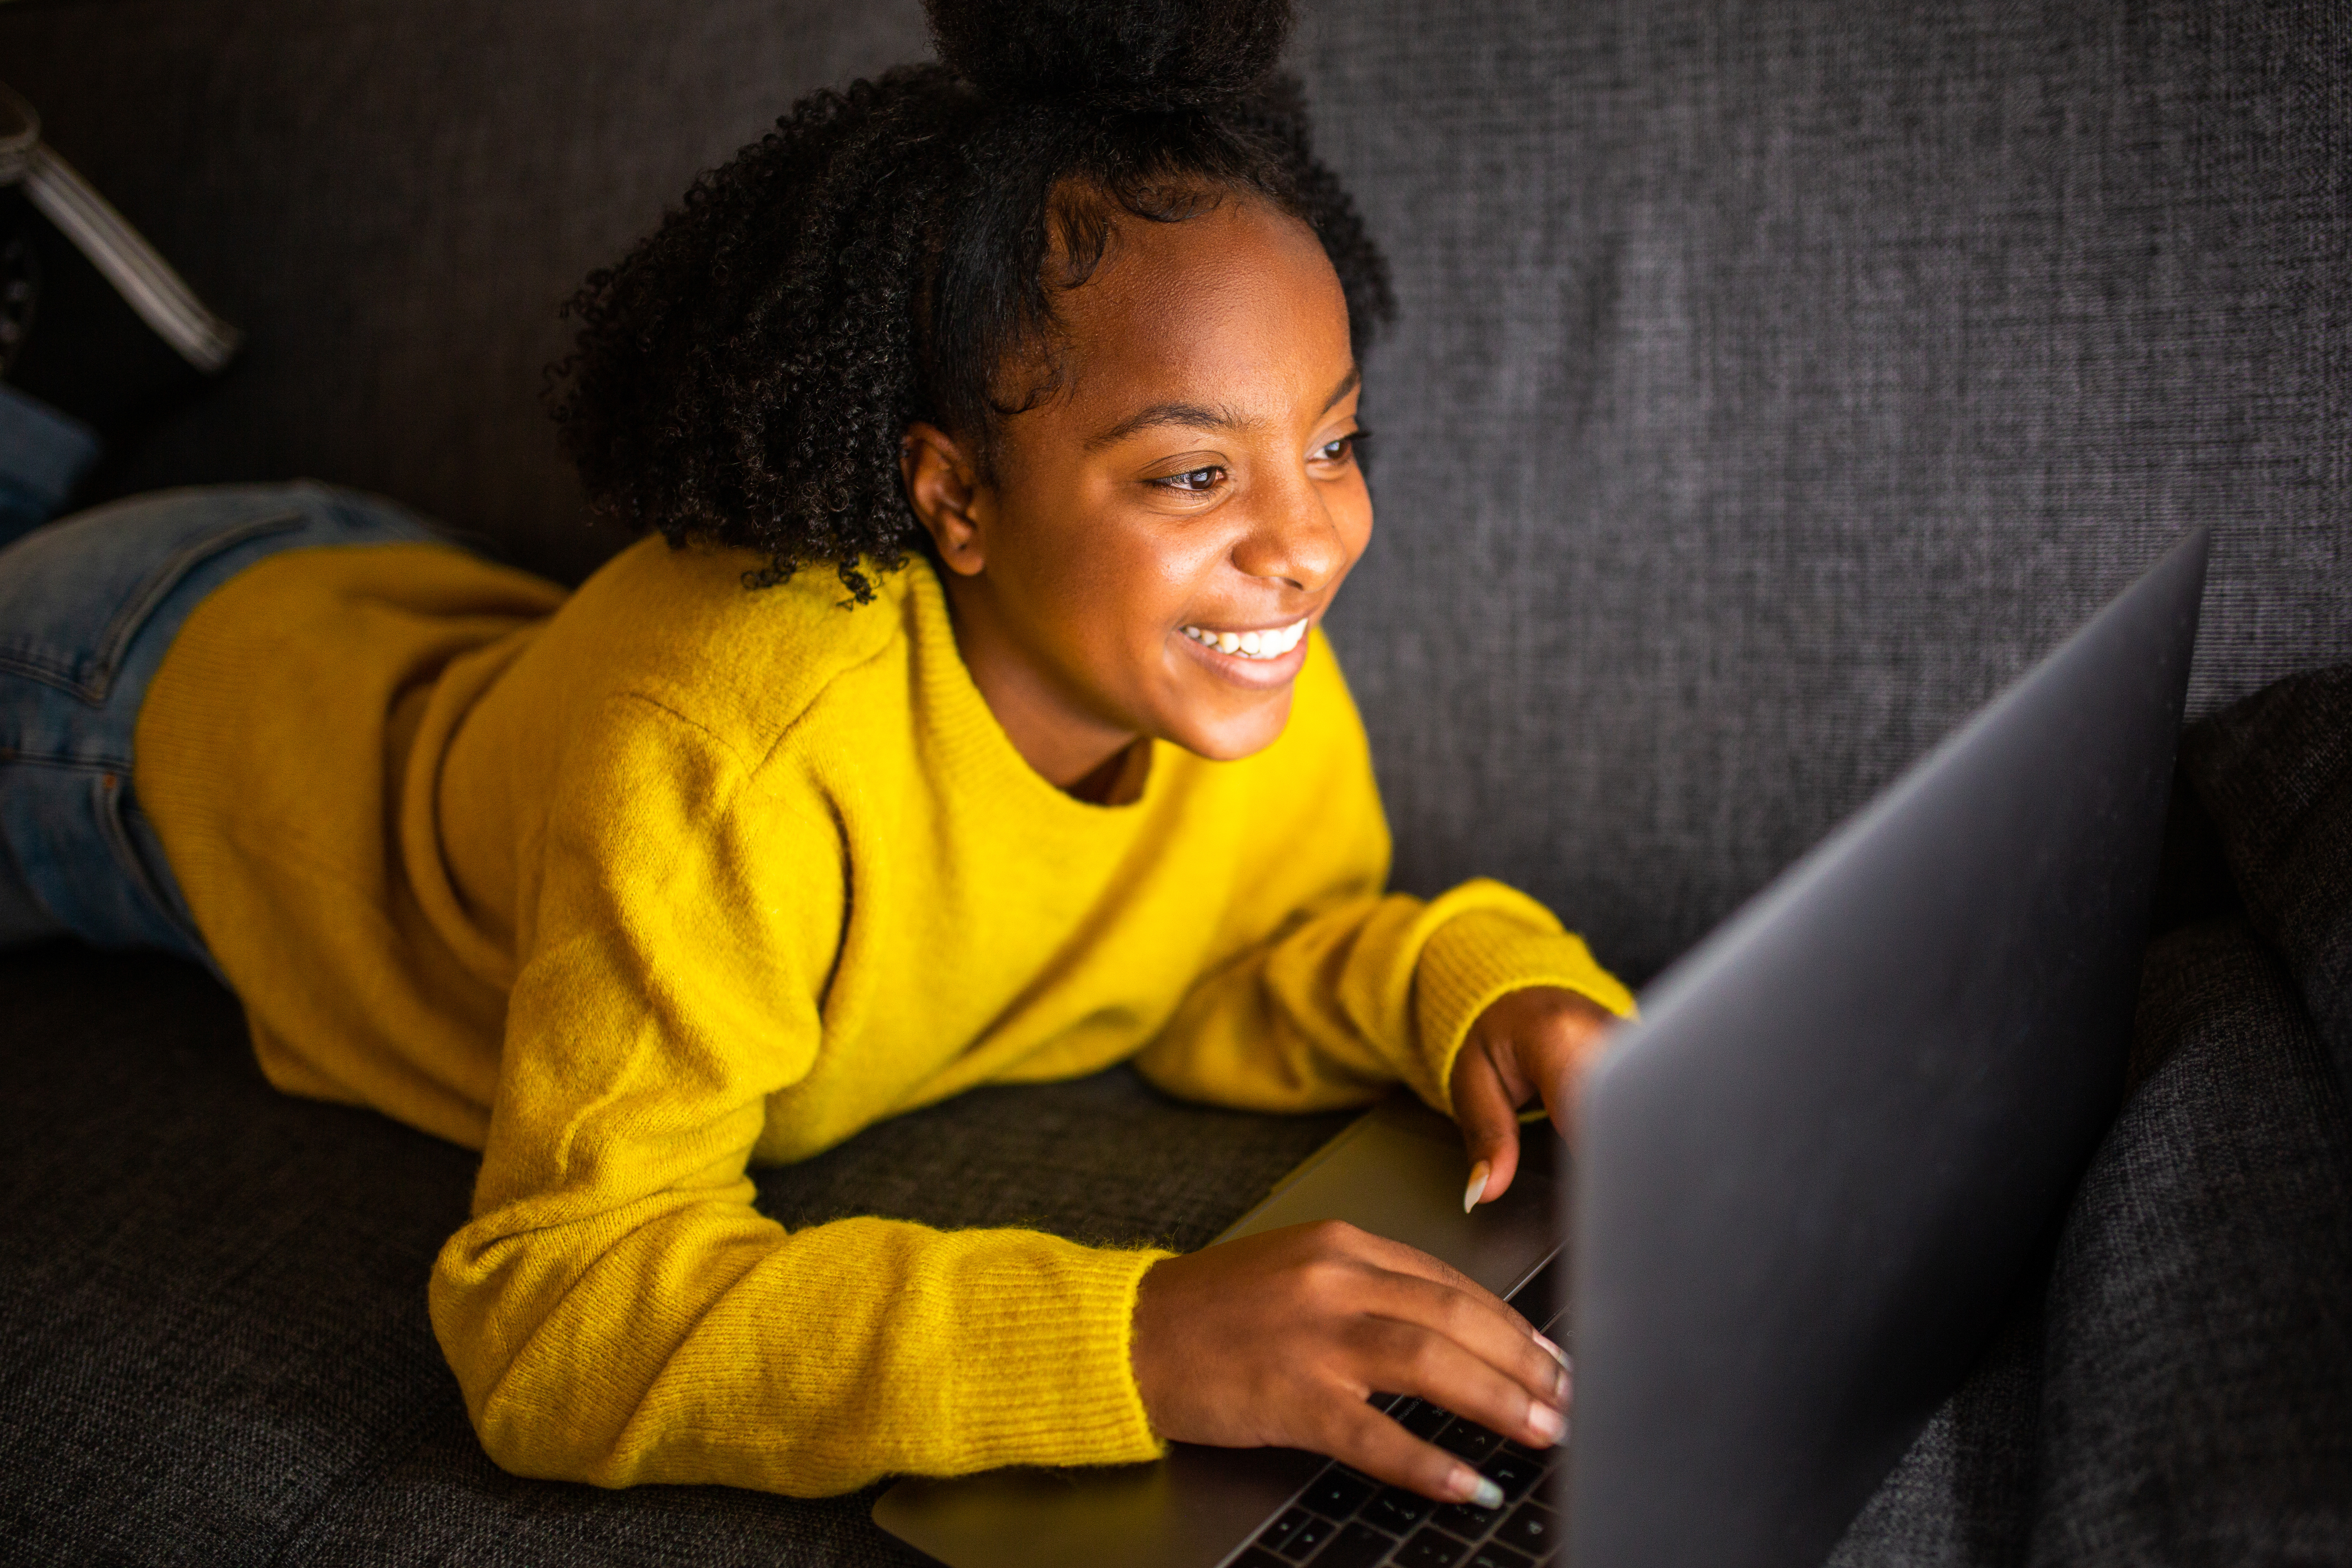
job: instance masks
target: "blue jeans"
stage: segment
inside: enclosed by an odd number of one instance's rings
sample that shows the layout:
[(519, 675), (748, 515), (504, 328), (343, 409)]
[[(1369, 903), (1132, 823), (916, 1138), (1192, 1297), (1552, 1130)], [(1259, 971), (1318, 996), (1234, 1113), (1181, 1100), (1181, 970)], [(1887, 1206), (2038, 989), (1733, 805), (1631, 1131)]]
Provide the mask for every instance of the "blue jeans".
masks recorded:
[(133, 738), (142, 700), (173, 640), (196, 605), (240, 570), (287, 549), (440, 538), (412, 514), (379, 499), (299, 483), (168, 490), (110, 504), (36, 529), (0, 550), (0, 945), (68, 933), (100, 946), (156, 948), (211, 963), (160, 842), (132, 791)]
[(48, 521), (64, 504), (102, 452), (97, 432), (65, 414), (7, 385), (0, 384), (0, 545)]

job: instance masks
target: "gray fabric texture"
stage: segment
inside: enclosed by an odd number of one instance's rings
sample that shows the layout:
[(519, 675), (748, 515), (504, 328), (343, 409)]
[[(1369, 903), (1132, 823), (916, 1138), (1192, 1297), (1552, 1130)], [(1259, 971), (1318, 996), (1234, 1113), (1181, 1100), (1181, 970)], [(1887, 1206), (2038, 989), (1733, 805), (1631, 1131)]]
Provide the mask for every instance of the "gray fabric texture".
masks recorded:
[(2231, 1563), (2340, 1563), (2352, 1559), (2352, 1118), (2292, 978), (2240, 920), (2187, 927), (2151, 947), (2137, 1026), (2145, 1051), (2163, 1063), (2134, 1095), (2094, 1163), (2065, 1226), (2048, 1298), (2032, 1565), (2114, 1568), (2158, 1562)]
[(2184, 770), (2220, 830), (2228, 864), (2254, 928), (2269, 945), (2284, 956), (2310, 1016), (2332, 1050), (2340, 1082), (2352, 1087), (2352, 664), (2282, 680), (2190, 730), (2182, 742)]
[[(1966, 0), (1960, 4), (1310, 0), (1294, 55), (1317, 102), (1324, 143), (1394, 259), (1404, 316), (1370, 366), (1380, 534), (1331, 625), (1372, 730), (1407, 887), (1504, 873), (1548, 900), (1626, 973), (1650, 975), (2195, 522), (2219, 531), (2191, 710), (2204, 713), (2288, 671), (2352, 656), (2346, 268), (2352, 214), (2352, 14), (2326, 0)], [(916, 0), (464, 5), (452, 0), (23, 0), (0, 11), (0, 70), (41, 108), (53, 137), (251, 338), (246, 362), (108, 475), (110, 487), (307, 474), (383, 491), (568, 576), (618, 542), (585, 531), (536, 392), (564, 336), (553, 310), (589, 268), (614, 258), (699, 169), (751, 138), (800, 91), (926, 52)]]
[(1507, 867), (1636, 972), (1668, 958), (2027, 663), (2193, 522), (2219, 531), (2191, 714), (2346, 649), (2352, 637), (2344, 272), (2352, 16), (2333, 5), (2163, 0), (2151, 4), (1475, 4), (1430, 12), (1402, 2), (1320, 9), (1307, 53), (1330, 147), (1400, 265), (1401, 332), (1372, 367), (1382, 534), (1338, 615), (1339, 645), (1373, 725), (1408, 881), (1430, 886), (1474, 868)]
[[(475, 1439), (425, 1315), (425, 1279), (441, 1244), (465, 1219), (475, 1157), (370, 1113), (282, 1098), (260, 1079), (234, 999), (192, 965), (56, 944), (0, 954), (0, 1560), (13, 1563), (368, 1564), (897, 1564), (919, 1561), (870, 1525), (871, 1491), (814, 1502), (711, 1487), (609, 1490), (511, 1478), (491, 1465)], [(1180, 1105), (1121, 1071), (1067, 1085), (982, 1090), (887, 1123), (813, 1162), (759, 1173), (761, 1208), (790, 1226), (872, 1212), (946, 1226), (1026, 1223), (1104, 1244), (1201, 1246), (1348, 1121), (1344, 1116), (1276, 1119)]]

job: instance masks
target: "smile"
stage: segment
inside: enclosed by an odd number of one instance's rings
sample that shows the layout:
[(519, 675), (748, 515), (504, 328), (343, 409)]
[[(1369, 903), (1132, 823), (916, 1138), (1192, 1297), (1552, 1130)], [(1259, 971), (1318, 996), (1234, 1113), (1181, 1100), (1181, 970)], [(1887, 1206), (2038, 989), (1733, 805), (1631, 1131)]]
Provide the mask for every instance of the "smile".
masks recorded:
[(1303, 618), (1290, 625), (1267, 630), (1254, 630), (1237, 633), (1213, 631), (1196, 626), (1186, 626), (1181, 628), (1183, 635), (1206, 647), (1245, 659), (1275, 659), (1293, 650), (1308, 629), (1310, 618)]

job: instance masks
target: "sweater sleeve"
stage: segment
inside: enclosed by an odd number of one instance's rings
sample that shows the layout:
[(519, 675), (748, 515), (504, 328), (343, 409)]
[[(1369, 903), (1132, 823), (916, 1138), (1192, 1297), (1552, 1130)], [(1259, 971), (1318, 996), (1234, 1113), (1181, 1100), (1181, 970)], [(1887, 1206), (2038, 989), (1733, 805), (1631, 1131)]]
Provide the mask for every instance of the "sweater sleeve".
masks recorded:
[(1453, 1063), (1478, 1014), (1509, 991), (1541, 984), (1573, 990), (1621, 1016), (1633, 1013), (1633, 996), (1542, 904), (1497, 882), (1480, 879), (1426, 901), (1402, 894), (1350, 897), (1300, 919), (1281, 934), (1242, 955), (1196, 986), (1166, 1029), (1137, 1058), (1138, 1069), (1159, 1087), (1185, 1097), (1270, 1110), (1305, 1110), (1360, 1103), (1389, 1083), (1402, 1081), (1434, 1109), (1452, 1114), (1448, 1084)]
[(1297, 1111), (1362, 1103), (1401, 1080), (1433, 1108), (1450, 1115), (1451, 1065), (1479, 1013), (1508, 991), (1549, 984), (1578, 992), (1622, 1016), (1632, 1013), (1633, 996), (1541, 903), (1496, 881), (1471, 880), (1431, 900), (1383, 892), (1391, 847), (1367, 737), (1335, 658), (1318, 631), (1282, 742), (1241, 766), (1246, 798), (1229, 814), (1239, 835), (1229, 854), (1237, 877), (1223, 904), (1224, 960), (1210, 968), (1135, 1064), (1157, 1086), (1187, 1098), (1268, 1110)]
[(884, 1219), (849, 1219), (792, 1232), (757, 1212), (746, 1165), (763, 1126), (767, 1098), (806, 1074), (819, 1045), (823, 990), (840, 941), (842, 848), (821, 804), (765, 795), (746, 805), (743, 769), (708, 736), (659, 711), (640, 709), (595, 723), (558, 784), (583, 805), (553, 809), (509, 1007), (499, 1083), (470, 1220), (443, 1248), (431, 1278), (431, 1317), (486, 1450), (509, 1471), (597, 1483), (715, 1482), (807, 1495), (842, 1491), (894, 1470), (944, 1475), (1003, 1465), (1124, 1461), (1158, 1453), (1132, 1379), (1129, 1336), (1138, 1279), (1164, 1252), (1097, 1250), (1018, 1229), (947, 1233)]

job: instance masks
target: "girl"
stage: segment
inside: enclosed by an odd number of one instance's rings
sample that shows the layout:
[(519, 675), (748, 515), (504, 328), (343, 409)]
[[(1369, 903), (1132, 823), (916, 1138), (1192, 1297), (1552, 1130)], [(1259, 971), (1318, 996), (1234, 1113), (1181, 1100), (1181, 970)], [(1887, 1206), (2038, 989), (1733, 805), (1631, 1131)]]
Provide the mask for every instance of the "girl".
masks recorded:
[(1424, 1256), (1340, 1226), (1298, 1227), (1181, 1257), (861, 1217), (789, 1233), (756, 1212), (747, 1163), (802, 1159), (885, 1117), (977, 1084), (1085, 1075), (1127, 1058), (1169, 1092), (1274, 1111), (1360, 1103), (1398, 1079), (1465, 1125), (1474, 1203), (1512, 1182), (1518, 1107), (1539, 1096), (1557, 1121), (1625, 993), (1538, 904), (1484, 880), (1428, 901), (1382, 893), (1389, 846), (1362, 730), (1318, 626), (1370, 533), (1357, 412), (1361, 348), (1389, 303), (1380, 259), (1308, 140), (1297, 87), (1270, 74), (1289, 22), (1281, 0), (934, 2), (941, 60), (807, 99), (572, 302), (583, 329), (555, 399), (563, 437), (598, 507), (652, 531), (572, 594), (457, 550), (388, 504), (304, 486), (154, 496), (46, 527), (1, 554), (0, 931), (163, 945), (214, 965), (243, 999), (262, 1067), (285, 1091), (367, 1105), (483, 1153), (472, 1215), (433, 1267), (431, 1317), (487, 1451), (512, 1471), (608, 1484), (718, 1481), (804, 1494), (845, 1490), (882, 1474), (1146, 1459), (1168, 1440), (1309, 1447), (1435, 1498), (1496, 1503), (1493, 1483), (1366, 1403), (1372, 1389), (1415, 1393), (1531, 1445), (1562, 1436), (1566, 1363), (1505, 1305)]

